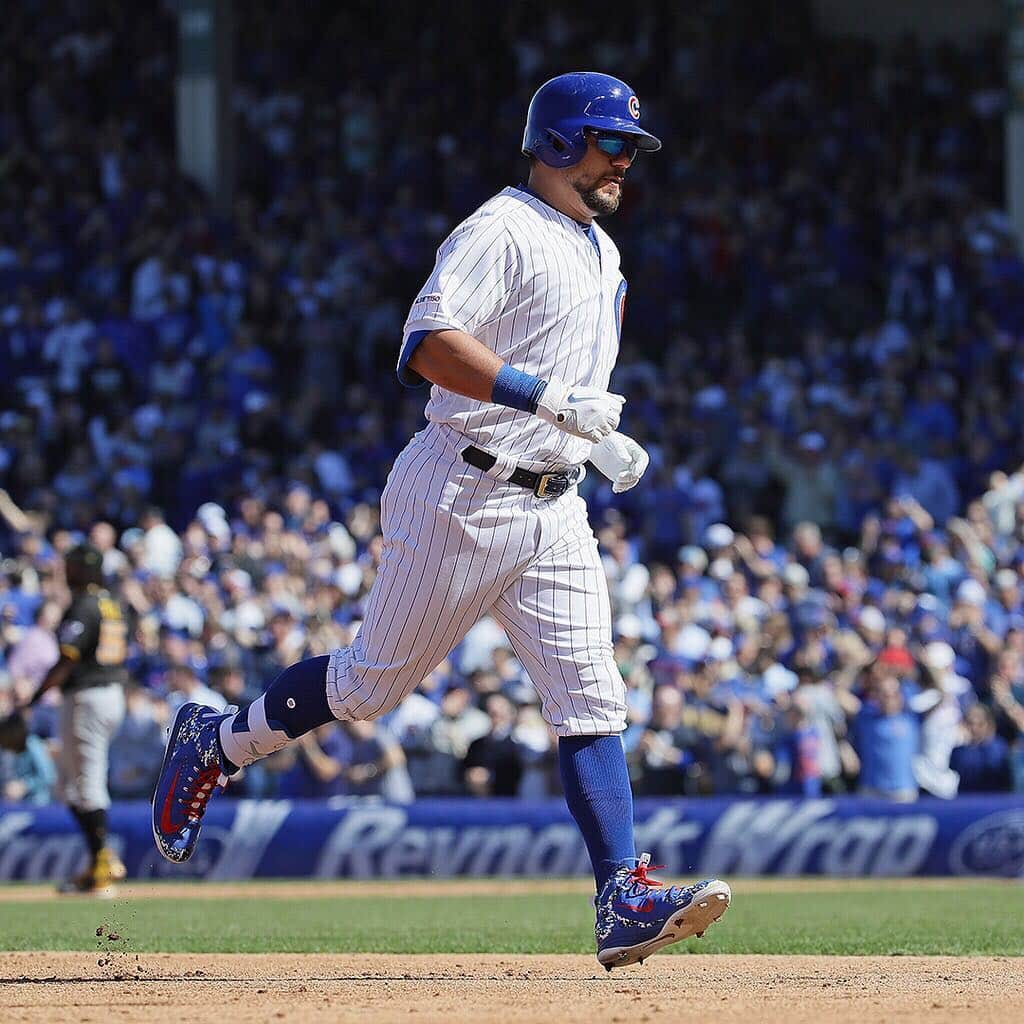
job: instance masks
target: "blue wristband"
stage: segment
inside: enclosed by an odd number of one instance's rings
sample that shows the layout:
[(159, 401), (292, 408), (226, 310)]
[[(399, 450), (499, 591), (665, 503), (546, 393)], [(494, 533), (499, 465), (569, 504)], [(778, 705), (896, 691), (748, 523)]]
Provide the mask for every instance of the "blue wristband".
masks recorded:
[(534, 376), (504, 364), (499, 371), (494, 382), (491, 399), (494, 403), (522, 411), (532, 413), (536, 412), (537, 402), (546, 387), (547, 382)]

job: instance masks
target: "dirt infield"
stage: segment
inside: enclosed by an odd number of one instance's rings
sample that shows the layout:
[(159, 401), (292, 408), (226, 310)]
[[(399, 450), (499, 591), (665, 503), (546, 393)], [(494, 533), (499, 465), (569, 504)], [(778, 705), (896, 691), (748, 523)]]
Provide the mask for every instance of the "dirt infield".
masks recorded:
[(254, 1024), (284, 1021), (443, 1024), (549, 1024), (553, 1021), (642, 1022), (701, 1020), (740, 1024), (752, 1021), (792, 1024), (872, 1024), (895, 1021), (1002, 1023), (1019, 1018), (1024, 961), (1011, 958), (932, 958), (721, 956), (655, 957), (643, 966), (606, 974), (590, 956), (206, 955), (124, 954), (99, 967), (96, 954), (72, 953), (6, 953), (0, 963), (0, 1000), (6, 1022), (182, 1022), (209, 1024), (238, 1019)]

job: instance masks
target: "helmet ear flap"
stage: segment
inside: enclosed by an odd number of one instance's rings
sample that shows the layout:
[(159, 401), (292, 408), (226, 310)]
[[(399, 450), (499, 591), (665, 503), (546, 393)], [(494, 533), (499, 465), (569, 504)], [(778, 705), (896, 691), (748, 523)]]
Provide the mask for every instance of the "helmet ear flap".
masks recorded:
[(561, 134), (548, 128), (547, 133), (551, 142), (552, 148), (560, 155), (566, 153), (570, 147), (568, 142)]
[(534, 147), (535, 155), (545, 164), (552, 167), (564, 167), (571, 166), (581, 159), (585, 150), (571, 140), (555, 130), (549, 128), (544, 130), (544, 134), (547, 138), (545, 145)]

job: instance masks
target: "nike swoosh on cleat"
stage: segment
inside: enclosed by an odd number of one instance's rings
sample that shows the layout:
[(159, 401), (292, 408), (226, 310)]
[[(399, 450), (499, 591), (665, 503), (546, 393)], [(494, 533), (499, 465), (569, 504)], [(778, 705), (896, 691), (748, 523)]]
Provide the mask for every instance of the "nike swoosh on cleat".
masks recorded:
[(614, 904), (616, 909), (630, 911), (640, 913), (650, 913), (654, 907), (654, 903), (652, 899), (648, 898), (638, 905), (634, 905), (618, 902)]
[(165, 798), (161, 814), (160, 823), (161, 832), (172, 833), (179, 831), (179, 827), (171, 820), (170, 814), (173, 803), (173, 797), (180, 774), (180, 768), (175, 774), (174, 778)]

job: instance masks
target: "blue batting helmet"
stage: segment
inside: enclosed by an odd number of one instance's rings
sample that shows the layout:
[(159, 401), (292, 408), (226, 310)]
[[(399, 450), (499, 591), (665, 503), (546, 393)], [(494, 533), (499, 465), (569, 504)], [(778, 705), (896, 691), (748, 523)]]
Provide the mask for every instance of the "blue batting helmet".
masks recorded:
[(640, 105), (635, 93), (627, 84), (611, 76), (594, 72), (572, 72), (551, 79), (539, 88), (530, 102), (522, 147), (523, 152), (552, 167), (569, 167), (582, 160), (587, 148), (584, 132), (588, 128), (630, 135), (640, 150), (652, 152), (661, 148), (661, 141), (640, 127)]

